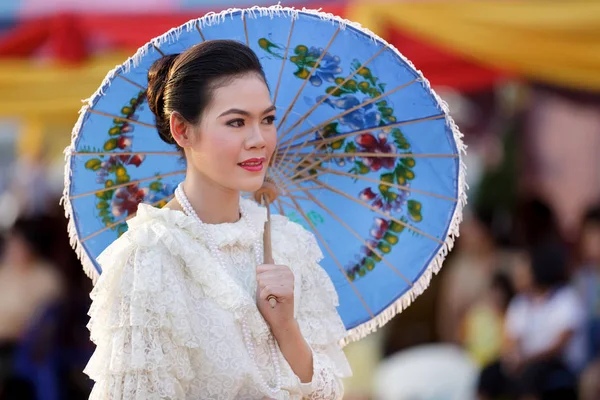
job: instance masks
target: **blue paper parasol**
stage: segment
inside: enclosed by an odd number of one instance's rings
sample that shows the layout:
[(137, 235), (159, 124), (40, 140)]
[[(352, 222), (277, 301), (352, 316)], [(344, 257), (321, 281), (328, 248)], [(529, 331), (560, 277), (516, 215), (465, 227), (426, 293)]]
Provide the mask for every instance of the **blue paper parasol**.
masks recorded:
[(261, 58), (278, 111), (279, 144), (269, 175), (282, 192), (273, 209), (313, 231), (326, 257), (322, 264), (333, 280), (340, 297), (339, 312), (349, 332), (348, 339), (358, 339), (382, 325), (423, 292), (454, 242), (466, 198), (461, 136), (442, 101), (432, 91), (426, 79), (397, 50), (372, 33), (336, 16), (308, 10), (296, 10), (278, 6), (207, 14), (152, 40), (122, 65), (110, 72), (101, 86), (83, 108), (67, 153), (65, 203), (72, 241), (90, 278), (102, 273), (95, 259), (106, 247), (127, 230), (127, 220), (134, 215), (140, 201), (161, 207), (171, 198), (174, 188), (184, 177), (185, 167), (177, 150), (165, 144), (156, 133), (153, 116), (146, 103), (147, 70), (163, 54), (180, 53), (196, 43), (213, 39), (234, 39), (248, 44)]

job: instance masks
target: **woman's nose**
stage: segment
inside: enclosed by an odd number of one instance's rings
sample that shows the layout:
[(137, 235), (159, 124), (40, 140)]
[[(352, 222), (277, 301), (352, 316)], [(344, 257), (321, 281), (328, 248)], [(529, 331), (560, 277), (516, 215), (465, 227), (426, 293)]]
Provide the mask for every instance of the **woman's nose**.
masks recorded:
[(263, 133), (260, 128), (260, 126), (253, 126), (252, 129), (251, 133), (249, 135), (247, 142), (247, 146), (250, 148), (264, 148), (266, 145), (266, 141)]

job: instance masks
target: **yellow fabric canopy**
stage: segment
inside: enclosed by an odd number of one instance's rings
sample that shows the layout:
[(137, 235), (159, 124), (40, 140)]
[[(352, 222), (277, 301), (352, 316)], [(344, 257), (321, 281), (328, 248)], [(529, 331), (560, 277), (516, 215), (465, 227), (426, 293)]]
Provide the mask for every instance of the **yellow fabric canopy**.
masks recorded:
[(70, 132), (78, 117), (77, 112), (81, 108), (83, 100), (91, 96), (101, 84), (108, 71), (128, 58), (123, 54), (107, 54), (90, 60), (79, 66), (66, 66), (53, 63), (38, 63), (28, 60), (4, 60), (0, 62), (0, 118), (16, 118), (21, 120), (21, 128), (18, 138), (17, 151), (20, 156), (38, 157), (42, 149), (52, 158), (61, 158), (62, 149), (68, 145), (70, 138)]
[(349, 7), (347, 17), (378, 33), (388, 24), (450, 50), (491, 66), (510, 70), (529, 78), (561, 86), (600, 91), (600, 0), (584, 0), (478, 1), (447, 1), (383, 2), (377, 3), (361, 1)]
[(91, 96), (101, 84), (108, 71), (128, 58), (122, 54), (106, 54), (90, 60), (79, 66), (66, 66), (53, 63), (38, 63), (28, 60), (4, 60), (0, 62), (0, 117), (41, 117), (56, 118), (60, 115), (69, 115), (72, 119), (76, 118), (76, 113), (81, 106), (81, 101)]

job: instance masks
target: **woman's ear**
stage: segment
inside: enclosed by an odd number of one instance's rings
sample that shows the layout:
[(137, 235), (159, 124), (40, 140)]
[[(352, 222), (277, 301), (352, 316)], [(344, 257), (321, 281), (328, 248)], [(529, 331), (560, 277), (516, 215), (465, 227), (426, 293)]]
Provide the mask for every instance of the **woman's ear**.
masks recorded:
[(182, 148), (188, 147), (192, 147), (192, 125), (180, 114), (176, 112), (172, 112), (170, 118), (170, 127), (172, 135), (177, 144)]

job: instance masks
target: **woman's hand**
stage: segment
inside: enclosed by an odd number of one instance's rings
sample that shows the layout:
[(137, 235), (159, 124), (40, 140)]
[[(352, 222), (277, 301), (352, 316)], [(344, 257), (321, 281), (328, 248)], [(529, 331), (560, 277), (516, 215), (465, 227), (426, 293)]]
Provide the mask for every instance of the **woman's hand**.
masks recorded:
[[(293, 328), (296, 322), (294, 318), (294, 275), (289, 267), (278, 265), (264, 264), (258, 266), (256, 271), (257, 287), (257, 306), (262, 315), (271, 328), (275, 333)], [(274, 308), (267, 300), (271, 295), (275, 296), (278, 301)]]
[[(311, 381), (313, 374), (313, 361), (312, 350), (302, 335), (299, 325), (294, 316), (294, 275), (288, 266), (265, 264), (258, 266), (256, 271), (257, 285), (257, 307), (270, 327), (283, 355), (294, 372), (301, 382), (306, 383)], [(277, 298), (277, 303), (274, 308), (267, 300), (271, 294)]]

